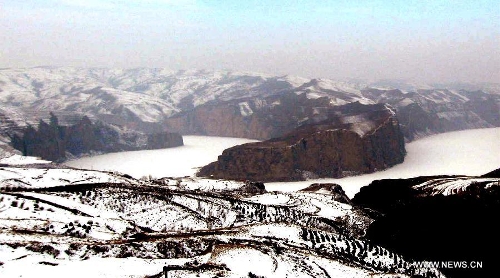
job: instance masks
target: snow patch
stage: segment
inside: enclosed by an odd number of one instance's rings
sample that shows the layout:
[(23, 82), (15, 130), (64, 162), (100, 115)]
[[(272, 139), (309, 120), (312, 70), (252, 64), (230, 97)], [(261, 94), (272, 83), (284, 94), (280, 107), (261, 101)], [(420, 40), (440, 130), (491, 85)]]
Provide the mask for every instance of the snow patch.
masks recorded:
[(16, 154), (6, 158), (0, 159), (0, 164), (17, 165), (38, 164), (44, 164), (53, 163), (50, 161), (40, 159), (42, 158), (37, 157), (27, 156), (22, 156)]
[(248, 116), (249, 116), (253, 114), (253, 110), (250, 107), (248, 103), (249, 102), (241, 102), (240, 104), (239, 102), (240, 114), (245, 117)]
[(415, 103), (414, 101), (409, 98), (405, 98), (403, 99), (396, 104), (400, 107), (405, 107), (414, 103)]
[(47, 188), (51, 187), (72, 185), (94, 183), (119, 183), (126, 182), (126, 179), (103, 172), (86, 170), (70, 169), (45, 169), (17, 168), (5, 167), (0, 169), (0, 188)]

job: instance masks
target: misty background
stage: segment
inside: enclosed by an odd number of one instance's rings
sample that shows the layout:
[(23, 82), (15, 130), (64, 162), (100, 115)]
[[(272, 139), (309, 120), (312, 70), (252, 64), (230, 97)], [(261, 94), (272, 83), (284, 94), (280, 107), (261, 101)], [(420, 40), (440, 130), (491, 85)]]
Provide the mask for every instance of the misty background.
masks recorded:
[(137, 67), (157, 67), (173, 69), (219, 69), (261, 72), (276, 75), (288, 74), (312, 78), (349, 79), (404, 79), (420, 82), (500, 82), (500, 2), (491, 0), (445, 1), (441, 0), (397, 1), (321, 1), (317, 0), (273, 1), (151, 0), (49, 0), (45, 1), (15, 0), (1, 0), (0, 5), (0, 68), (13, 67), (53, 66), (130, 68)]

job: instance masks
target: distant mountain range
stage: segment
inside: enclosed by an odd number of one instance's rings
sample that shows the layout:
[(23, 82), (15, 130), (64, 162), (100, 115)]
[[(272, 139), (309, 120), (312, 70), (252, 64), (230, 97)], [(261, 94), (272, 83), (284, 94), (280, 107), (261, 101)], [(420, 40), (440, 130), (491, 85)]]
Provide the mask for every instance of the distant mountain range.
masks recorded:
[[(142, 68), (137, 69), (63, 68), (38, 67), (23, 69), (0, 69), (0, 101), (3, 107), (33, 116), (42, 113), (46, 114), (50, 111), (64, 113), (79, 113), (111, 123), (139, 129), (157, 128), (156, 124), (164, 125), (165, 121), (174, 116), (180, 117), (183, 113), (194, 113), (205, 106), (229, 105), (235, 108), (235, 116), (246, 118), (256, 111), (277, 105), (269, 98), (285, 94), (304, 94), (309, 99), (328, 98), (330, 105), (337, 106), (358, 101), (363, 104), (390, 103), (398, 112), (406, 137), (411, 140), (424, 135), (458, 129), (500, 126), (499, 114), (500, 92), (493, 84), (472, 85), (468, 84), (459, 85), (450, 83), (450, 87), (433, 87), (429, 85), (417, 85), (408, 83), (384, 81), (372, 84), (351, 83), (320, 79), (309, 79), (287, 76), (270, 76), (265, 74), (199, 70), (187, 71), (171, 71), (163, 69)], [(209, 131), (194, 128), (180, 131), (192, 133), (210, 133)], [(258, 134), (247, 134), (247, 136), (263, 139), (270, 139)], [(227, 134), (209, 134), (212, 135), (238, 135), (236, 130)], [(407, 92), (408, 87), (415, 89)]]

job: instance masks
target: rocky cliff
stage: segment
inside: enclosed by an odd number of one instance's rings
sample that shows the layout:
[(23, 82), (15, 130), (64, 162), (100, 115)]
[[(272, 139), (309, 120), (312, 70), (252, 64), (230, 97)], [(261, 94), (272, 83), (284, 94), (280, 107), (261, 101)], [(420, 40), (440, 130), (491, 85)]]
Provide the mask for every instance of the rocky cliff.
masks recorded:
[(133, 131), (123, 130), (117, 127), (97, 121), (93, 123), (89, 118), (85, 116), (75, 123), (71, 125), (60, 125), (57, 117), (52, 113), (48, 124), (42, 120), (39, 121), (37, 128), (30, 125), (23, 129), (17, 131), (11, 135), (11, 142), (13, 147), (27, 156), (36, 156), (45, 159), (58, 162), (66, 159), (72, 156), (78, 156), (95, 152), (102, 153), (122, 151), (165, 148), (179, 146), (183, 145), (182, 137), (178, 134), (165, 132), (149, 134)]
[(229, 179), (244, 179), (264, 181), (280, 181), (301, 180), (314, 177), (340, 177), (348, 175), (371, 172), (389, 167), (403, 161), (405, 153), (403, 136), (399, 129), (398, 121), (391, 109), (385, 105), (365, 105), (358, 103), (352, 103), (343, 106), (326, 108), (324, 115), (328, 115), (327, 119), (317, 122), (313, 120), (306, 121), (302, 126), (284, 136), (261, 142), (245, 144), (225, 150), (216, 161), (200, 169), (198, 175)]

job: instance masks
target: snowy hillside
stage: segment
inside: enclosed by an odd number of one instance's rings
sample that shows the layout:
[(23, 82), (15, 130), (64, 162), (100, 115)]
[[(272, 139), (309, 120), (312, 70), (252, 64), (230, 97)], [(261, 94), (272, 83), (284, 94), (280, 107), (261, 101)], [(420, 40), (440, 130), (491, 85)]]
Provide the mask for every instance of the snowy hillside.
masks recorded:
[(114, 69), (42, 68), (31, 68), (29, 69), (6, 69), (0, 70), (0, 101), (6, 103), (32, 110), (53, 111), (75, 111), (89, 114), (100, 115), (123, 113), (131, 113), (146, 122), (157, 122), (183, 109), (203, 104), (216, 99), (231, 99), (259, 94), (265, 90), (269, 93), (293, 87), (286, 79), (280, 80), (276, 78), (242, 73), (222, 72), (188, 71), (180, 71), (176, 72), (160, 69), (132, 69), (128, 70)]
[(141, 181), (107, 172), (37, 167), (26, 165), (0, 168), (0, 274), (4, 277), (19, 277), (34, 274), (55, 277), (66, 277), (76, 272), (105, 277), (163, 277), (165, 269), (171, 277), (403, 277), (419, 274), (425, 277), (443, 277), (436, 269), (419, 269), (410, 261), (384, 248), (372, 244), (363, 239), (366, 228), (373, 220), (361, 210), (352, 205), (340, 188), (317, 185), (301, 192), (289, 193), (266, 193), (262, 184), (188, 178), (149, 180)]

